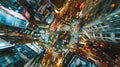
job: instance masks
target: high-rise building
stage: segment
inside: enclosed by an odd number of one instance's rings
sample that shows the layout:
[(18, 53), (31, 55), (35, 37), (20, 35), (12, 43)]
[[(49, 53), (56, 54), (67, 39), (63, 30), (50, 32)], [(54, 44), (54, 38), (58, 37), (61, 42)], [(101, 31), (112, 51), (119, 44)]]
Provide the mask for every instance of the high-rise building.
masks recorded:
[[(40, 58), (41, 60), (44, 55), (45, 51), (42, 47), (37, 45), (34, 41), (34, 43), (27, 43), (24, 45), (20, 45), (12, 46), (8, 44), (10, 43), (5, 42), (2, 40), (0, 41), (1, 45), (5, 45), (8, 47), (3, 46), (1, 47), (2, 49), (0, 51), (0, 61), (1, 59), (0, 63), (0, 67), (23, 67), (27, 62), (33, 58), (35, 58), (35, 59), (35, 60), (32, 61), (37, 61), (35, 62), (39, 61), (40, 60)], [(36, 57), (38, 59), (36, 60)], [(33, 63), (29, 64), (30, 65)], [(2, 48), (3, 47), (5, 48)]]
[(90, 40), (95, 41), (93, 40), (98, 40), (107, 42), (120, 43), (120, 2), (111, 0), (107, 1), (101, 1), (98, 5), (94, 6), (92, 10), (90, 11), (88, 15), (86, 15), (86, 22), (87, 24), (83, 27), (82, 31), (83, 31), (82, 33), (86, 35)]
[(86, 60), (80, 57), (74, 53), (72, 52), (68, 52), (64, 59), (62, 63), (62, 67), (99, 67), (91, 60)]

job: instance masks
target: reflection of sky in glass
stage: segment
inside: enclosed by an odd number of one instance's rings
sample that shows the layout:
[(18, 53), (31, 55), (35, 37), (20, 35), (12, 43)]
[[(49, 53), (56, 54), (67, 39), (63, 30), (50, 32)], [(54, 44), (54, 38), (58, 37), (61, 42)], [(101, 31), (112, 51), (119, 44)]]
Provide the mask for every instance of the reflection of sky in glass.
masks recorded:
[(13, 11), (6, 8), (2, 6), (0, 6), (1, 8), (13, 16), (23, 20), (27, 20), (24, 16), (19, 13)]
[(1, 47), (6, 46), (5, 43), (1, 42), (0, 45)]
[(0, 49), (7, 48), (8, 47), (10, 47), (13, 46), (9, 43), (1, 39), (0, 40)]
[(71, 62), (73, 63), (69, 66), (72, 67), (76, 67), (76, 63), (75, 62)]
[(93, 63), (89, 62), (81, 58), (77, 57), (75, 57), (75, 60), (74, 58), (70, 65), (70, 67), (82, 66), (81, 65), (83, 66), (81, 67), (85, 66), (86, 67), (98, 67)]
[(75, 61), (77, 65), (82, 64), (82, 65), (86, 65), (87, 63), (87, 61), (81, 59), (77, 57), (76, 57)]
[(11, 4), (12, 3), (16, 2), (16, 0), (10, 0)]
[(86, 62), (82, 60), (81, 59), (81, 64), (84, 65), (86, 65)]
[(94, 63), (92, 66), (92, 67), (96, 67)]
[(16, 27), (22, 28), (26, 28), (29, 23), (30, 22), (28, 22), (24, 20), (19, 19), (15, 17), (14, 17), (1, 9), (0, 10), (0, 23), (6, 25)]
[(49, 16), (48, 17), (46, 20), (46, 21), (48, 24), (52, 23), (53, 19), (54, 21), (54, 16), (52, 14)]
[(80, 63), (80, 59), (78, 57), (76, 60), (76, 64), (79, 65)]
[(41, 53), (43, 50), (35, 44), (33, 43), (34, 44), (30, 43), (26, 43), (27, 46), (33, 50), (38, 53)]

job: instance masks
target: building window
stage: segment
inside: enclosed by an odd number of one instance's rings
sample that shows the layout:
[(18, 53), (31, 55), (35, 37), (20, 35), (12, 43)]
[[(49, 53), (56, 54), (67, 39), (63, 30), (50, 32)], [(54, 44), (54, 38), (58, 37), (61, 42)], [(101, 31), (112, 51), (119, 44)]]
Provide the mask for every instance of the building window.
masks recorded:
[(105, 34), (102, 34), (103, 37), (105, 37)]
[(113, 28), (120, 28), (120, 25), (114, 25)]
[(95, 39), (100, 40), (102, 39), (98, 37)]
[(92, 26), (93, 29), (96, 27)]
[(110, 42), (113, 40), (107, 39), (106, 40)]
[(103, 37), (110, 37), (112, 35), (108, 33), (109, 34), (102, 34)]
[(95, 26), (100, 27), (99, 23), (98, 25)]
[(95, 34), (95, 36), (100, 36), (100, 34)]
[(102, 38), (105, 40), (106, 40), (106, 38)]
[(102, 30), (102, 28), (99, 28), (99, 30)]
[(101, 23), (102, 26), (106, 26), (106, 24), (105, 23)]
[(108, 27), (104, 27), (104, 29), (108, 29)]
[(120, 37), (120, 33), (115, 33), (115, 37)]
[(110, 34), (106, 34), (107, 37), (110, 37)]
[(117, 42), (120, 42), (120, 39), (116, 39)]
[(97, 35), (100, 36), (100, 34)]
[(92, 29), (92, 27), (88, 28), (91, 29)]

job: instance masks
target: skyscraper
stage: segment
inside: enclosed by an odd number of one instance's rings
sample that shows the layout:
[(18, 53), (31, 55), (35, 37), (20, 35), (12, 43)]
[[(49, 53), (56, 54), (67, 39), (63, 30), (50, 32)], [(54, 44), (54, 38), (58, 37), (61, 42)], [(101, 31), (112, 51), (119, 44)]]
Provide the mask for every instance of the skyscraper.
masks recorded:
[[(106, 1), (105, 2), (103, 0), (101, 4), (100, 2), (99, 4), (93, 7), (93, 8), (89, 13), (87, 17), (88, 20), (86, 25), (84, 26), (82, 30), (84, 31), (82, 33), (86, 35), (87, 37), (93, 41), (94, 40), (98, 40), (107, 42), (120, 43), (120, 2), (115, 1), (111, 0), (108, 1), (110, 2)], [(101, 6), (105, 8), (100, 8)], [(104, 5), (103, 3), (104, 2)]]

